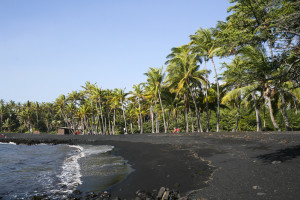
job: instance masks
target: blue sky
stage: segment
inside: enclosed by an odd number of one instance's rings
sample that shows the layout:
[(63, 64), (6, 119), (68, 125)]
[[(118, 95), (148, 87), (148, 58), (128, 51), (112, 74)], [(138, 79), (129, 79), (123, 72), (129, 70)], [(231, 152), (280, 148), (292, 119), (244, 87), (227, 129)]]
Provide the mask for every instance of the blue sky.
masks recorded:
[[(200, 27), (207, 28), (214, 27), (219, 20), (224, 21), (227, 15), (226, 9), (230, 6), (227, 0), (216, 0), (212, 1), (202, 0), (58, 0), (0, 0), (0, 98), (6, 101), (13, 100), (17, 102), (33, 101), (44, 102), (52, 102), (61, 94), (67, 94), (75, 90), (80, 90), (87, 80), (105, 89), (124, 88), (129, 92), (134, 84), (145, 82), (146, 78), (143, 74), (151, 67), (161, 67), (166, 62), (166, 57), (170, 52), (171, 48), (185, 44), (189, 42), (189, 35), (193, 34)], [(217, 60), (218, 67), (221, 61)]]

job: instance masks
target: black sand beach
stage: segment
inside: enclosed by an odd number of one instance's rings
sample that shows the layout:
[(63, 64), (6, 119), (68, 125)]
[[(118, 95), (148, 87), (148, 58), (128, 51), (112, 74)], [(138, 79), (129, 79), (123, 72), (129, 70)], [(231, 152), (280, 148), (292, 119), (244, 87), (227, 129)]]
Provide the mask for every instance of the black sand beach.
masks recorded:
[(0, 142), (11, 142), (29, 144), (48, 143), (57, 144), (61, 143), (74, 144), (111, 145), (115, 146), (115, 153), (125, 158), (135, 171), (120, 183), (108, 189), (112, 196), (124, 199), (131, 199), (135, 197), (137, 189), (149, 192), (156, 191), (161, 187), (179, 190), (182, 196), (186, 196), (190, 199), (298, 199), (300, 195), (300, 132), (266, 132), (262, 133), (248, 132), (246, 133), (209, 133), (155, 134), (133, 135), (107, 136), (79, 135), (61, 135), (39, 134), (35, 135), (23, 134), (5, 134), (6, 138), (1, 137)]

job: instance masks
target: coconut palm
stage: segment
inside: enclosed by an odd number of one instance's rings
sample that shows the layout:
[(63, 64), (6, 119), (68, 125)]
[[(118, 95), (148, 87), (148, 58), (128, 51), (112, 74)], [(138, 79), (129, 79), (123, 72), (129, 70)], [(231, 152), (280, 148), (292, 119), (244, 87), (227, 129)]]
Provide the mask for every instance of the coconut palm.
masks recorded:
[(165, 116), (164, 108), (162, 103), (161, 92), (163, 86), (163, 82), (165, 77), (165, 72), (163, 72), (163, 67), (159, 68), (154, 68), (150, 67), (147, 73), (145, 73), (143, 74), (147, 76), (147, 81), (145, 84), (145, 88), (149, 95), (151, 95), (153, 99), (154, 104), (155, 106), (158, 100), (160, 104), (163, 117), (164, 125), (164, 132), (167, 133), (167, 127), (166, 123)]
[(144, 90), (143, 92), (143, 84), (135, 84), (137, 85), (133, 85), (133, 91), (130, 92), (131, 95), (137, 99), (139, 110), (138, 108), (139, 112), (139, 118), (140, 130), (140, 134), (143, 134), (143, 122), (141, 106), (141, 100), (142, 100), (144, 95), (143, 94)]
[[(216, 67), (213, 59), (220, 49), (216, 44), (216, 42), (214, 38), (213, 37), (212, 32), (208, 29), (199, 28), (201, 29), (197, 30), (195, 34), (190, 36), (192, 47), (193, 45), (193, 51), (204, 57), (205, 67), (205, 71), (206, 69), (206, 61), (211, 60), (214, 69), (216, 81), (217, 91), (217, 127), (216, 131), (219, 132), (220, 130), (220, 95), (219, 86), (218, 75)], [(207, 131), (209, 131), (209, 118), (207, 118)], [(206, 99), (208, 98), (207, 94), (208, 89), (206, 86)], [(206, 80), (207, 78), (207, 72), (206, 74)], [(208, 109), (207, 112), (208, 114)]]
[(87, 134), (89, 133), (88, 129), (89, 131), (88, 115), (92, 114), (91, 113), (91, 109), (90, 105), (87, 100), (85, 103), (78, 108), (77, 114), (79, 117), (81, 121), (81, 127), (83, 131), (83, 134)]
[(124, 130), (124, 134), (127, 134), (128, 133), (126, 120), (125, 111), (125, 103), (126, 97), (128, 94), (129, 93), (125, 93), (125, 89), (116, 89), (114, 90), (114, 94), (113, 98), (116, 104), (119, 103), (120, 106), (121, 104), (121, 109), (123, 114), (124, 124), (125, 125)]
[(237, 56), (232, 62), (233, 63), (229, 64), (223, 63), (223, 67), (226, 67), (226, 71), (223, 74), (224, 81), (228, 92), (226, 94), (222, 99), (222, 103), (231, 103), (236, 106), (237, 110), (236, 119), (236, 123), (235, 132), (237, 132), (239, 127), (238, 125), (239, 121), (240, 109), (242, 98), (246, 96), (243, 94), (243, 90), (239, 89), (244, 87), (245, 85), (244, 80), (246, 75), (245, 70), (244, 64), (241, 58)]
[(19, 113), (18, 111), (17, 117), (19, 121), (19, 123), (25, 125), (23, 126), (27, 127), (29, 132), (32, 132), (32, 124), (33, 112), (34, 112), (32, 108), (32, 102), (28, 101), (27, 102), (23, 104), (21, 109)]
[[(104, 121), (103, 109), (103, 105), (104, 91), (100, 88), (98, 88), (97, 86), (93, 88), (93, 98), (94, 98), (96, 103), (97, 117), (98, 118), (97, 121), (97, 128), (96, 128), (98, 131), (98, 122), (100, 119), (100, 115), (101, 117), (101, 121), (100, 125), (101, 129), (101, 133), (104, 134), (105, 130)], [(99, 112), (100, 109), (100, 114)]]
[(262, 88), (263, 92), (264, 99), (267, 101), (269, 107), (270, 117), (274, 127), (275, 128), (279, 131), (280, 131), (280, 129), (275, 120), (274, 114), (273, 113), (272, 100), (271, 100), (275, 92), (274, 81), (268, 81), (267, 78), (273, 74), (274, 70), (276, 70), (273, 65), (269, 62), (264, 49), (261, 47), (262, 48), (258, 48), (251, 46), (244, 46), (239, 52), (241, 55), (244, 61), (247, 66), (247, 71), (248, 75), (244, 80), (244, 81), (252, 84), (255, 83), (259, 83)]
[(36, 102), (32, 104), (32, 107), (35, 113), (36, 117), (36, 130), (39, 131), (39, 119), (40, 105), (38, 102)]
[(198, 129), (198, 132), (203, 132), (201, 122), (200, 115), (197, 104), (196, 97), (196, 89), (201, 87), (203, 84), (207, 84), (208, 80), (204, 76), (205, 70), (199, 70), (200, 66), (198, 65), (200, 58), (198, 54), (192, 53), (190, 46), (184, 44), (183, 46), (172, 49), (172, 53), (168, 55), (169, 60), (167, 62), (168, 66), (167, 70), (169, 74), (168, 75), (167, 81), (170, 87), (176, 88), (176, 94), (178, 94), (184, 87), (187, 88), (193, 100), (196, 112)]
[(2, 98), (0, 101), (0, 131), (2, 131), (3, 118), (6, 111), (5, 110), (4, 100)]

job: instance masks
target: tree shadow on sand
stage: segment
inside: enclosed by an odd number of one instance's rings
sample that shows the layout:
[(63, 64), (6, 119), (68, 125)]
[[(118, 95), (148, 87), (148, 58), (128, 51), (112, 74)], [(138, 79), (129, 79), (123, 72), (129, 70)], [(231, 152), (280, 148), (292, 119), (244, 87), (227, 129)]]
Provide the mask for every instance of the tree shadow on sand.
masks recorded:
[(286, 161), (291, 160), (299, 156), (300, 156), (300, 145), (296, 146), (278, 150), (276, 152), (268, 154), (264, 154), (259, 156), (257, 156), (257, 158), (263, 160), (264, 163), (271, 163), (275, 161), (285, 162)]

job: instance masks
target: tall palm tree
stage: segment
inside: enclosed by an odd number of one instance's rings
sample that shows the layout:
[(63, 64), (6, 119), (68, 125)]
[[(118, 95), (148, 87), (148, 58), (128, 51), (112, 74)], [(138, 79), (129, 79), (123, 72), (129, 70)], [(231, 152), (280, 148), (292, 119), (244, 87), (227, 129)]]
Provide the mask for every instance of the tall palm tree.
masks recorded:
[(269, 61), (266, 55), (265, 51), (262, 47), (258, 48), (251, 46), (244, 46), (239, 52), (241, 55), (246, 65), (248, 66), (247, 71), (248, 75), (246, 81), (250, 83), (259, 83), (262, 88), (263, 92), (264, 99), (267, 101), (269, 107), (270, 117), (274, 127), (276, 129), (279, 131), (281, 130), (275, 120), (274, 114), (273, 113), (272, 100), (271, 100), (275, 91), (274, 83), (275, 82), (266, 80), (274, 73), (274, 67)]
[(163, 82), (165, 77), (165, 72), (163, 72), (163, 67), (159, 68), (154, 68), (150, 67), (147, 73), (143, 73), (147, 76), (147, 81), (145, 87), (146, 91), (148, 91), (152, 96), (154, 100), (154, 104), (156, 104), (157, 100), (158, 100), (160, 104), (163, 117), (164, 125), (164, 132), (167, 133), (167, 127), (166, 123), (165, 116), (164, 108), (162, 103), (161, 92), (163, 86)]
[(141, 102), (140, 102), (142, 99), (144, 95), (143, 92), (144, 94), (143, 88), (143, 84), (135, 84), (137, 85), (133, 85), (133, 91), (130, 92), (130, 94), (132, 94), (137, 100), (139, 108), (138, 111), (139, 109), (139, 114), (140, 130), (140, 134), (143, 134), (143, 122), (141, 106)]
[[(196, 31), (195, 35), (190, 35), (191, 43), (193, 46), (193, 51), (198, 53), (202, 56), (204, 57), (205, 65), (205, 69), (206, 67), (206, 61), (211, 60), (214, 69), (216, 81), (217, 91), (217, 127), (216, 131), (219, 132), (220, 130), (220, 91), (219, 86), (218, 75), (216, 67), (213, 59), (220, 49), (216, 44), (216, 42), (214, 38), (213, 37), (212, 33), (209, 29), (205, 29), (201, 28), (200, 29)], [(209, 118), (207, 118), (207, 125), (209, 131)], [(208, 90), (206, 86), (206, 99), (208, 98), (207, 95)], [(207, 75), (206, 73), (206, 77), (207, 79)], [(208, 114), (208, 109), (207, 112)]]
[(169, 60), (167, 62), (168, 66), (167, 70), (169, 74), (167, 80), (170, 86), (176, 87), (176, 93), (178, 94), (184, 87), (187, 88), (193, 100), (195, 106), (196, 114), (197, 118), (198, 132), (203, 132), (201, 122), (200, 115), (197, 104), (196, 99), (195, 89), (201, 87), (202, 84), (207, 84), (208, 80), (203, 76), (205, 72), (199, 70), (200, 66), (198, 64), (200, 60), (199, 55), (192, 53), (190, 46), (185, 45), (172, 49), (172, 53), (168, 55)]
[(89, 133), (89, 129), (88, 116), (91, 112), (91, 108), (89, 103), (88, 102), (87, 100), (86, 102), (79, 107), (77, 111), (77, 114), (81, 120), (81, 127), (83, 131), (83, 134), (85, 134)]
[(114, 97), (113, 98), (117, 101), (115, 102), (119, 101), (120, 106), (121, 104), (121, 109), (123, 114), (124, 124), (125, 124), (124, 133), (126, 134), (128, 133), (126, 119), (125, 112), (125, 108), (124, 106), (126, 97), (128, 94), (129, 93), (125, 93), (125, 89), (115, 89), (114, 93)]
[(68, 117), (68, 113), (66, 111), (66, 106), (68, 102), (68, 100), (65, 95), (61, 95), (57, 98), (56, 99), (54, 103), (54, 106), (57, 111), (57, 114), (61, 115), (62, 119), (64, 120), (65, 124), (67, 127), (71, 127), (71, 123)]
[(5, 112), (5, 106), (4, 101), (2, 98), (0, 101), (0, 131), (2, 131), (2, 127), (3, 119)]
[[(100, 115), (101, 117), (101, 121), (100, 125), (101, 129), (101, 133), (104, 134), (105, 132), (104, 118), (103, 111), (103, 104), (104, 92), (100, 87), (99, 89), (96, 85), (96, 87), (94, 87), (93, 92), (93, 98), (95, 99), (96, 103), (96, 108), (98, 117), (97, 124), (100, 119)], [(100, 114), (99, 112), (100, 109)]]
[(40, 105), (38, 102), (34, 102), (36, 103), (33, 103), (33, 110), (35, 111), (36, 117), (36, 129), (38, 133), (39, 130), (39, 119)]
[(245, 70), (243, 66), (244, 64), (240, 57), (237, 56), (230, 64), (223, 63), (223, 67), (226, 67), (226, 71), (223, 74), (224, 81), (227, 86), (228, 93), (227, 91), (226, 95), (222, 98), (222, 103), (228, 103), (232, 102), (236, 107), (237, 108), (236, 121), (236, 125), (235, 130), (237, 133), (239, 126), (239, 119), (240, 111), (241, 101), (243, 97), (242, 90), (239, 89), (245, 86), (244, 80), (246, 75)]
[(18, 113), (18, 117), (20, 124), (25, 124), (23, 125), (27, 127), (29, 132), (32, 132), (32, 121), (33, 113), (32, 102), (28, 101), (22, 105), (22, 109)]

